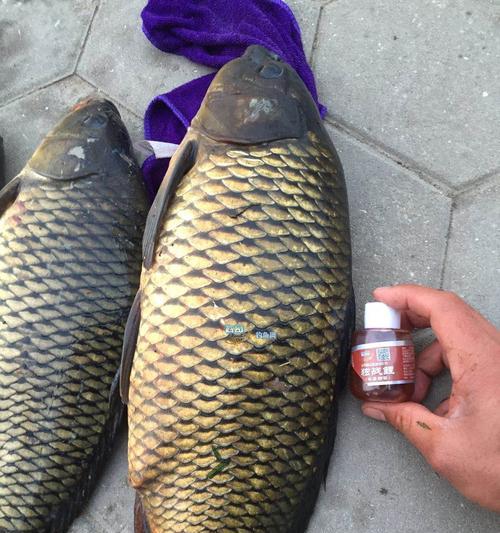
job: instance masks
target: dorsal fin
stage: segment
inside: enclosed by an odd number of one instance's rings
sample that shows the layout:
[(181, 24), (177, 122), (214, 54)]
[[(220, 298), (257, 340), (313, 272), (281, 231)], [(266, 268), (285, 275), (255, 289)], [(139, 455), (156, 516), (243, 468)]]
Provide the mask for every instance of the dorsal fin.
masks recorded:
[(122, 356), (120, 370), (120, 395), (123, 403), (128, 405), (129, 395), (130, 376), (135, 352), (139, 329), (140, 322), (141, 308), (140, 304), (141, 300), (141, 291), (138, 291), (134, 299), (125, 328), (122, 352)]
[(168, 170), (165, 176), (152, 205), (147, 218), (143, 241), (143, 268), (148, 269), (152, 266), (156, 242), (161, 223), (170, 201), (180, 180), (190, 169), (193, 166), (196, 152), (196, 143), (193, 141), (188, 141), (185, 145), (180, 147), (179, 152), (173, 157)]

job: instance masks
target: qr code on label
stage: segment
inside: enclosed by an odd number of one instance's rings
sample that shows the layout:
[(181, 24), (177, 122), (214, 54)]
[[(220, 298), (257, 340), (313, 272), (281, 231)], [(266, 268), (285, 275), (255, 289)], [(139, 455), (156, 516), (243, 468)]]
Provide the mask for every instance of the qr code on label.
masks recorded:
[(389, 361), (391, 358), (390, 352), (390, 348), (377, 348), (376, 351), (376, 355), (377, 361)]

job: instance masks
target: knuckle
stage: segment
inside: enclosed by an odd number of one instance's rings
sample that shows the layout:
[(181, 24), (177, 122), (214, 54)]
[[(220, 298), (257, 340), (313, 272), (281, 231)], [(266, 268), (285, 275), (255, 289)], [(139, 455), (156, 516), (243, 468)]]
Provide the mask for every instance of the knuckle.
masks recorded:
[(398, 410), (393, 413), (392, 418), (392, 422), (395, 428), (400, 432), (404, 434), (410, 430), (411, 426), (411, 418), (407, 416), (406, 412), (402, 410)]
[(447, 292), (446, 291), (446, 296), (447, 302), (450, 307), (455, 306), (462, 303), (462, 299), (455, 292), (451, 291)]
[(445, 291), (442, 296), (441, 303), (441, 313), (454, 313), (465, 310), (467, 306), (463, 299), (455, 293), (451, 292)]

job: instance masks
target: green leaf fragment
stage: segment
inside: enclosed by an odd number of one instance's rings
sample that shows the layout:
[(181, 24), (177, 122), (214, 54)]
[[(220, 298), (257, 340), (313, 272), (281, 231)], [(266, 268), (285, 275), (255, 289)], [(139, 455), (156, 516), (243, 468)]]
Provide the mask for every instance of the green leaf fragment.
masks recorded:
[(217, 461), (222, 461), (222, 458), (217, 448), (213, 447), (213, 453)]
[(218, 448), (214, 447), (211, 449), (213, 450), (213, 454), (216, 459), (219, 463), (213, 470), (211, 470), (207, 476), (207, 479), (211, 479), (218, 474), (224, 471), (230, 464), (230, 460), (226, 459), (222, 459), (222, 457), (219, 452)]
[(229, 466), (229, 460), (225, 460), (220, 463), (211, 471), (209, 473), (207, 476), (207, 479), (211, 479), (217, 475), (218, 474), (222, 472)]

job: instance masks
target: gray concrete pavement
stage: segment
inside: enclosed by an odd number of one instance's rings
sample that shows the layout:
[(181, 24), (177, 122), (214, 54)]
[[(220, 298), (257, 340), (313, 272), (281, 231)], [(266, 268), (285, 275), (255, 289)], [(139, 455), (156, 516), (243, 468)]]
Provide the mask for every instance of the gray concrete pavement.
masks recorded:
[[(500, 246), (500, 4), (497, 0), (347, 1), (294, 0), (290, 2), (302, 26), (306, 50), (311, 57), (323, 101), (331, 110), (326, 121), (345, 168), (351, 207), (356, 292), (360, 309), (375, 286), (403, 281), (418, 282), (449, 288), (467, 298), (492, 320), (500, 324), (499, 252)], [(141, 138), (141, 117), (150, 98), (208, 71), (177, 56), (165, 54), (153, 48), (141, 33), (139, 15), (144, 1), (95, 0), (0, 0), (0, 135), (4, 136), (8, 178), (15, 176), (42, 137), (66, 108), (80, 98), (98, 92), (116, 102), (135, 140)], [(500, 517), (467, 502), (431, 470), (416, 451), (391, 428), (360, 416), (358, 402), (345, 393), (341, 399), (338, 439), (325, 489), (322, 493), (308, 533), (375, 533), (391, 530), (407, 533), (492, 533), (500, 531)], [(89, 505), (71, 529), (71, 533), (132, 533), (133, 492), (126, 485), (126, 436), (124, 431)], [(444, 397), (450, 385), (445, 377), (436, 383), (429, 399), (431, 406)]]
[(500, 97), (500, 71), (498, 67), (500, 5), (497, 1), (449, 0), (425, 0), (418, 3), (398, 0), (361, 1), (339, 0), (327, 4), (321, 21), (314, 61), (321, 94), (331, 108), (331, 116), (421, 170), (434, 180), (457, 186), (499, 169), (500, 138), (492, 133), (498, 125), (498, 104)]
[(479, 308), (487, 315), (498, 318), (499, 310), (499, 302), (498, 285), (500, 278), (500, 180), (497, 176), (469, 188), (455, 198), (455, 207), (453, 214), (444, 280), (444, 287), (453, 289), (459, 293), (467, 294), (470, 303)]

